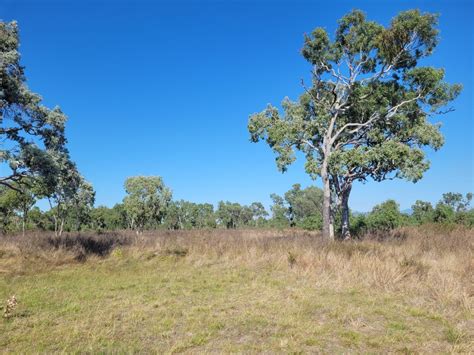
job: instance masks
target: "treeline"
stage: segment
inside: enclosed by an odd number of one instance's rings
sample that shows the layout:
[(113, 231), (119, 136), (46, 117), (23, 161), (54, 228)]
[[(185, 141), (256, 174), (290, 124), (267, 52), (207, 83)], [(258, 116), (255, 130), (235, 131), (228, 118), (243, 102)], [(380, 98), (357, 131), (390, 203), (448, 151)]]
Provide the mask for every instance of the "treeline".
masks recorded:
[[(122, 201), (111, 208), (103, 206), (94, 207), (94, 194), (92, 188), (85, 184), (73, 194), (74, 198), (68, 199), (62, 204), (55, 204), (47, 211), (41, 211), (36, 205), (35, 193), (24, 190), (17, 190), (0, 187), (0, 201), (1, 229), (2, 233), (15, 233), (25, 230), (55, 231), (58, 235), (65, 231), (74, 231), (89, 230), (100, 231), (126, 229), (134, 230), (140, 233), (145, 230), (164, 229), (172, 230), (218, 228), (232, 229), (237, 228), (286, 228), (295, 227), (310, 230), (321, 230), (322, 224), (323, 190), (313, 186), (302, 189), (297, 183), (282, 196), (275, 194), (270, 195), (273, 202), (268, 211), (261, 202), (254, 202), (249, 205), (243, 205), (236, 202), (220, 201), (216, 208), (211, 203), (198, 203), (182, 200), (173, 200), (171, 191), (164, 183), (162, 177), (149, 177), (139, 176), (127, 179), (125, 183), (126, 196)], [(398, 203), (393, 200), (389, 200), (374, 207), (370, 213), (350, 213), (352, 233), (357, 234), (374, 231), (386, 231), (402, 226), (430, 223), (461, 224), (470, 227), (474, 227), (474, 210), (470, 208), (472, 194), (445, 193), (437, 204), (433, 206), (430, 202), (416, 201), (409, 214), (401, 212)], [(335, 226), (338, 231), (341, 227), (340, 213), (336, 215)]]

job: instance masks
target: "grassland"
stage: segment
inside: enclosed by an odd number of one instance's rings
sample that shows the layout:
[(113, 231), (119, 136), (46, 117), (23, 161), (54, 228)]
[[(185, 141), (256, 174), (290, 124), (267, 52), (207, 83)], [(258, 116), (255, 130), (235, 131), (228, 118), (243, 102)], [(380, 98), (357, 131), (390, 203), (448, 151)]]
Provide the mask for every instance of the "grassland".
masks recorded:
[[(14, 294), (19, 304), (7, 318), (0, 319), (0, 352), (330, 352), (470, 352), (474, 345), (474, 232), (466, 230), (439, 230), (427, 228), (398, 230), (394, 237), (383, 241), (372, 240), (326, 243), (316, 234), (291, 231), (218, 231), (159, 232), (136, 236), (126, 234), (94, 236), (83, 236), (80, 246), (74, 243), (72, 235), (61, 241), (42, 235), (19, 236), (0, 239), (0, 299), (3, 303)], [(114, 243), (101, 243), (112, 239)]]

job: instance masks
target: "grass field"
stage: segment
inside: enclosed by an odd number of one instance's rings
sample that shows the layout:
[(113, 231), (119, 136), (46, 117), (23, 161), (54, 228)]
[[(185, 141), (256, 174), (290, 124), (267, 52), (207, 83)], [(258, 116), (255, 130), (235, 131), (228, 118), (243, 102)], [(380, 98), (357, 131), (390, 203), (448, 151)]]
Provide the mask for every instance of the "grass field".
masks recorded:
[[(384, 241), (372, 240), (326, 243), (317, 235), (291, 231), (215, 231), (163, 232), (137, 237), (123, 233), (119, 235), (85, 236), (80, 247), (70, 241), (59, 243), (42, 235), (2, 238), (0, 244), (0, 299), (3, 303), (14, 294), (19, 303), (7, 318), (0, 319), (0, 352), (101, 352), (348, 352), (468, 352), (474, 350), (474, 232), (465, 230), (439, 231), (432, 228), (398, 230), (397, 237)], [(108, 238), (118, 242), (104, 246), (96, 243)]]

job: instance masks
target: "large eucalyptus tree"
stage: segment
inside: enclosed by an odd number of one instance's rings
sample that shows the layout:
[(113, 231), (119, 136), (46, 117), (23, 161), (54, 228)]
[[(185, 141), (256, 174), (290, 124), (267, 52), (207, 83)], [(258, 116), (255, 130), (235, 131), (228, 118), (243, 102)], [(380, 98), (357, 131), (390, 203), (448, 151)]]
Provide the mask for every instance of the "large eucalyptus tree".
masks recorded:
[(438, 42), (437, 15), (412, 10), (399, 13), (386, 27), (366, 19), (363, 12), (355, 10), (340, 19), (335, 35), (332, 40), (324, 28), (316, 28), (305, 40), (301, 55), (312, 65), (310, 86), (302, 82), (304, 92), (296, 103), (287, 98), (282, 102), (283, 113), (270, 104), (263, 112), (251, 115), (248, 126), (252, 141), (265, 140), (277, 154), (276, 162), (279, 169), (284, 172), (295, 159), (295, 151), (301, 151), (306, 157), (306, 171), (314, 178), (321, 177), (324, 191), (323, 212), (323, 235), (327, 238), (334, 238), (333, 218), (335, 210), (340, 208), (342, 215), (342, 237), (350, 237), (348, 200), (354, 181), (379, 180), (403, 178), (416, 182), (430, 166), (422, 149), (426, 146), (437, 149), (443, 145), (443, 137), (439, 130), (440, 125), (430, 121), (431, 116), (451, 111), (443, 108), (460, 93), (461, 85), (448, 85), (444, 80), (444, 70), (420, 65), (420, 60), (432, 54)]

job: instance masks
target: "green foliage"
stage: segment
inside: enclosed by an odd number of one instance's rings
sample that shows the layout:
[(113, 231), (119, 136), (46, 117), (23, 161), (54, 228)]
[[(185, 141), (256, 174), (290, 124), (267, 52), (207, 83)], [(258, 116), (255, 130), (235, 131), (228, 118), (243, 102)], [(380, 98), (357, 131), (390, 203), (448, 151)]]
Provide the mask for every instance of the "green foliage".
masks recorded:
[(55, 163), (58, 168), (57, 182), (53, 188), (43, 185), (43, 192), (47, 197), (50, 204), (56, 234), (60, 235), (66, 226), (66, 230), (80, 230), (82, 225), (88, 223), (90, 217), (89, 214), (95, 201), (95, 193), (91, 184), (86, 181), (80, 174), (75, 164), (70, 160), (69, 153), (66, 151), (54, 155), (54, 159)]
[(350, 224), (351, 228), (351, 233), (354, 235), (360, 235), (367, 231), (368, 228), (367, 223), (367, 219), (366, 215), (360, 213), (355, 215), (351, 214), (350, 218), (351, 218)]
[(457, 212), (466, 211), (469, 209), (471, 201), (472, 201), (473, 194), (471, 193), (467, 193), (464, 198), (461, 193), (457, 193), (450, 192), (443, 194), (441, 202), (449, 206), (455, 211)]
[(366, 216), (366, 223), (368, 230), (375, 231), (388, 231), (396, 228), (402, 225), (404, 219), (399, 209), (399, 206), (397, 202), (393, 200), (388, 200), (375, 206), (370, 213)]
[(455, 218), (455, 223), (459, 224), (464, 225), (470, 228), (474, 228), (474, 209), (469, 209), (471, 210), (457, 212)]
[(6, 233), (12, 231), (12, 223), (15, 218), (17, 218), (15, 212), (18, 207), (18, 203), (16, 191), (9, 188), (5, 186), (0, 185), (0, 227), (2, 233)]
[(20, 63), (18, 26), (15, 21), (7, 23), (0, 20), (0, 139), (2, 143), (0, 150), (0, 162), (4, 175), (0, 177), (0, 185), (15, 189), (15, 184), (27, 177), (32, 177), (42, 180), (44, 184), (54, 187), (58, 174), (53, 154), (65, 150), (66, 139), (64, 133), (66, 117), (59, 108), (49, 109), (41, 104), (41, 96), (30, 91), (26, 84), (25, 69)]
[(130, 228), (140, 232), (147, 226), (154, 227), (161, 225), (167, 208), (172, 196), (171, 190), (165, 186), (162, 178), (158, 176), (139, 176), (128, 178), (125, 182), (125, 188), (127, 195), (124, 199), (123, 203), (128, 222)]
[(122, 204), (116, 204), (113, 208), (109, 208), (105, 206), (98, 206), (97, 208), (93, 208), (90, 213), (91, 224), (91, 228), (98, 231), (107, 230), (112, 230), (123, 229), (127, 228), (126, 215)]
[(436, 206), (433, 213), (433, 218), (434, 222), (441, 223), (450, 223), (454, 222), (455, 218), (455, 211), (452, 206), (449, 205), (441, 201), (436, 205)]
[(322, 212), (323, 194), (322, 190), (316, 187), (312, 186), (302, 189), (300, 184), (294, 184), (291, 189), (286, 192), (283, 197), (276, 194), (272, 194), (273, 205), (271, 207), (272, 217), (269, 222), (272, 226), (281, 228), (291, 226), (296, 226), (304, 229), (313, 230), (321, 229), (322, 225)]
[(184, 229), (207, 228), (215, 228), (216, 224), (213, 205), (207, 203), (199, 204), (182, 200), (180, 201), (172, 201), (167, 208), (163, 224), (169, 229)]
[(307, 216), (305, 217), (297, 223), (297, 226), (307, 230), (321, 230), (323, 221), (322, 220), (322, 215), (320, 214), (314, 214), (316, 215)]
[(253, 217), (255, 225), (255, 226), (260, 227), (262, 227), (266, 225), (267, 221), (266, 222), (266, 217), (269, 215), (262, 203), (258, 202), (254, 202), (249, 206), (252, 212)]
[(252, 226), (254, 221), (253, 209), (248, 206), (243, 206), (238, 203), (232, 203), (228, 201), (220, 201), (217, 209), (216, 213), (218, 224), (228, 229), (233, 229), (239, 227), (248, 226)]
[(318, 229), (318, 227), (322, 222), (322, 212), (323, 194), (322, 190), (316, 187), (312, 186), (302, 189), (301, 188), (300, 184), (294, 184), (292, 188), (285, 193), (285, 200), (288, 205), (288, 216), (292, 224), (303, 227), (305, 226), (311, 229)]
[(285, 200), (280, 196), (276, 194), (271, 194), (270, 196), (273, 202), (271, 207), (272, 217), (270, 221), (270, 225), (274, 227), (280, 228), (289, 227), (289, 221), (287, 217), (288, 209), (285, 205)]
[(419, 200), (417, 200), (413, 206), (412, 204), (412, 217), (418, 225), (419, 224), (428, 223), (434, 221), (434, 211), (433, 207), (431, 203)]

